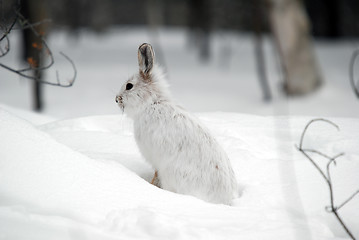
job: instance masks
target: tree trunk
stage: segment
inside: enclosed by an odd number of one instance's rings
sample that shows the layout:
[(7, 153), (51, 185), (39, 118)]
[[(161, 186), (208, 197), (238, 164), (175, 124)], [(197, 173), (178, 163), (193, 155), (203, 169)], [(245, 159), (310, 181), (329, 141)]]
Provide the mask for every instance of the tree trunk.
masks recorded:
[(299, 0), (268, 0), (270, 13), (269, 15), (271, 27), (280, 56), (285, 80), (284, 87), (285, 92), (289, 95), (302, 95), (313, 91), (321, 85), (322, 80), (314, 53), (310, 35), (310, 26), (304, 9)]
[[(23, 29), (24, 60), (28, 62), (31, 60), (32, 66), (35, 68), (41, 67), (43, 59), (42, 52), (42, 42), (40, 38), (36, 36), (34, 32), (29, 28)], [(46, 19), (45, 2), (42, 0), (21, 0), (21, 12), (25, 19), (31, 24), (37, 23), (42, 21)], [(33, 106), (34, 110), (39, 111), (43, 110), (42, 87), (41, 81), (42, 75), (38, 69), (33, 70), (33, 75), (39, 80), (33, 82)], [(37, 33), (43, 36), (45, 33), (46, 28), (45, 23), (43, 23), (35, 26), (34, 27)]]
[(203, 0), (189, 0), (189, 11), (188, 24), (191, 36), (190, 41), (194, 41), (194, 44), (198, 47), (200, 59), (207, 62), (210, 58), (210, 43), (211, 21), (211, 2)]
[(150, 33), (151, 43), (154, 47), (156, 50), (156, 58), (159, 64), (160, 63), (166, 70), (167, 66), (165, 59), (165, 55), (164, 55), (162, 46), (160, 40), (159, 32), (159, 28), (162, 26), (164, 21), (163, 16), (164, 6), (165, 2), (162, 0), (147, 0), (147, 4), (146, 8), (147, 14), (147, 21), (150, 29)]
[(263, 93), (263, 97), (264, 101), (271, 101), (271, 94), (267, 76), (266, 71), (266, 67), (264, 51), (263, 46), (263, 35), (262, 37), (263, 29), (263, 22), (265, 18), (263, 9), (264, 5), (264, 0), (255, 0), (252, 9), (252, 16), (254, 36), (254, 46), (256, 62), (257, 72), (260, 85)]

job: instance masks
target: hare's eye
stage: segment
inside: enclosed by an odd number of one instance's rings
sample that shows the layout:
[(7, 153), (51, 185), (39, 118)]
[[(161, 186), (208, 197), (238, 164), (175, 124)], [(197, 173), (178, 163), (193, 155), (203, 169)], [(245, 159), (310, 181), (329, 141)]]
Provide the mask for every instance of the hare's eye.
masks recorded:
[(126, 86), (126, 90), (129, 90), (133, 88), (133, 84), (131, 83), (127, 83)]

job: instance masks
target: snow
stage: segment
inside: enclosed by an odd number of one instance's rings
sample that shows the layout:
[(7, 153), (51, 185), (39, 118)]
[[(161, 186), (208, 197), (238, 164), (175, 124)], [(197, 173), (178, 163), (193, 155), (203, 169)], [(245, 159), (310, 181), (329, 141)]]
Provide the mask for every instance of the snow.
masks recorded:
[[(55, 70), (59, 70), (60, 76), (64, 81), (72, 75), (69, 64), (56, 53), (63, 50), (77, 65), (78, 77), (72, 89), (45, 87), (45, 111), (41, 114), (31, 112), (30, 81), (22, 79), (4, 69), (0, 70), (0, 239), (193, 239), (348, 239), (334, 217), (324, 210), (329, 203), (328, 188), (316, 169), (296, 150), (304, 125), (315, 116), (326, 117), (340, 126), (340, 131), (324, 123), (314, 123), (308, 131), (303, 146), (317, 149), (331, 155), (345, 152), (332, 170), (336, 203), (340, 204), (359, 187), (359, 150), (358, 146), (359, 120), (359, 102), (353, 94), (348, 81), (348, 62), (355, 44), (347, 41), (337, 42), (316, 41), (316, 50), (326, 82), (320, 90), (303, 98), (287, 98), (280, 93), (278, 71), (269, 40), (265, 42), (270, 83), (274, 98), (272, 103), (263, 103), (256, 75), (251, 36), (230, 32), (215, 32), (212, 37), (212, 59), (206, 64), (199, 62), (194, 50), (188, 50), (184, 29), (161, 29), (156, 35), (142, 28), (115, 28), (100, 36), (84, 31), (75, 39), (63, 31), (55, 31), (50, 36), (49, 43), (58, 61), (46, 76), (55, 76)], [(180, 195), (159, 189), (149, 184), (154, 172), (141, 156), (134, 141), (131, 121), (121, 114), (113, 99), (122, 84), (137, 69), (136, 48), (143, 42), (153, 43), (159, 61), (166, 67), (173, 95), (190, 111), (195, 112), (201, 120), (212, 132), (229, 155), (237, 178), (243, 189), (242, 196), (234, 200), (232, 206), (210, 204), (190, 196)], [(359, 196), (338, 211), (355, 236), (359, 236)], [(13, 49), (5, 61), (10, 65), (18, 65), (19, 48), (19, 36), (15, 31), (11, 37)], [(325, 159), (315, 157), (321, 166), (325, 167)]]
[[(1, 139), (0, 166), (0, 230), (2, 239), (48, 239), (53, 236), (57, 239), (236, 239), (322, 239), (338, 239), (343, 235), (339, 230), (335, 238), (331, 229), (336, 223), (323, 209), (328, 203), (328, 195), (324, 182), (308, 161), (301, 156), (294, 146), (298, 141), (304, 125), (310, 118), (263, 117), (231, 113), (211, 113), (198, 115), (204, 124), (209, 127), (228, 153), (234, 167), (236, 175), (244, 190), (242, 196), (234, 201), (233, 206), (210, 204), (190, 196), (181, 195), (159, 189), (148, 183), (154, 172), (140, 155), (133, 138), (130, 120), (121, 115), (94, 116), (53, 122), (36, 126), (4, 110), (0, 110), (0, 133)], [(354, 119), (332, 119), (342, 127), (340, 133), (325, 126), (317, 126), (314, 133), (309, 132), (305, 144), (320, 143), (316, 147), (331, 154), (339, 149), (348, 153), (333, 171), (344, 178), (334, 178), (338, 199), (354, 190), (359, 180), (357, 173), (359, 166), (356, 134), (359, 129), (359, 123)], [(342, 216), (357, 235), (358, 215), (359, 200), (354, 200), (342, 210)]]

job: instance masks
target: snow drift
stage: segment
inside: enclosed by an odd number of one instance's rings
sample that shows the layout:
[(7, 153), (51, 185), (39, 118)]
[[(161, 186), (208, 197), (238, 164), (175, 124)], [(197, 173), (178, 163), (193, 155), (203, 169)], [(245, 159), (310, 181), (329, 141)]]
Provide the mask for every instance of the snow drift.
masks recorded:
[[(34, 125), (0, 108), (0, 239), (175, 239), (339, 239), (345, 236), (336, 222), (324, 209), (329, 201), (325, 183), (310, 163), (297, 152), (294, 145), (298, 142), (302, 129), (310, 118), (264, 117), (227, 113), (215, 113), (198, 115), (204, 124), (213, 132), (230, 157), (237, 179), (244, 189), (242, 196), (234, 201), (232, 206), (210, 204), (190, 196), (180, 195), (157, 188), (148, 183), (153, 171), (140, 155), (133, 138), (131, 122), (123, 116), (97, 116), (51, 122), (43, 125)], [(333, 171), (336, 194), (339, 203), (358, 187), (359, 152), (358, 143), (359, 122), (354, 119), (332, 119), (342, 128), (340, 133), (328, 126), (318, 124), (310, 130), (304, 144), (332, 154), (343, 150), (346, 154)], [(358, 235), (359, 217), (359, 199), (354, 200), (340, 210), (349, 227)]]

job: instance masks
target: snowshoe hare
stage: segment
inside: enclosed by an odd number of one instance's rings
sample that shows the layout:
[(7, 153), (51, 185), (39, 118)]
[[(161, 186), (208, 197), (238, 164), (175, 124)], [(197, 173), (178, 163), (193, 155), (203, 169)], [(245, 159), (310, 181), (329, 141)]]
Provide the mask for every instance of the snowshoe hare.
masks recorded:
[(161, 69), (154, 64), (155, 56), (151, 45), (144, 43), (138, 49), (139, 72), (130, 78), (122, 87), (120, 92), (116, 97), (116, 101), (120, 107), (134, 122), (134, 133), (137, 144), (144, 158), (152, 165), (156, 172), (152, 183), (157, 181), (161, 188), (177, 193), (191, 195), (212, 203), (230, 204), (232, 199), (237, 196), (238, 186), (229, 159), (224, 151), (210, 133), (195, 117), (173, 102)]

